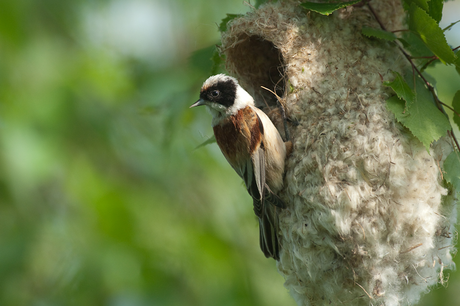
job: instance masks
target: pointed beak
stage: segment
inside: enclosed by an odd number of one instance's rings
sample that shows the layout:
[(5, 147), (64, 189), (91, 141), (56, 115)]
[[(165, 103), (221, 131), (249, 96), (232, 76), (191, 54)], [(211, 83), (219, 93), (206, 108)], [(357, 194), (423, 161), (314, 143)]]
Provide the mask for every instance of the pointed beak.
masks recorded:
[(204, 100), (200, 98), (200, 99), (190, 106), (189, 108), (192, 108), (198, 106), (205, 105), (205, 101)]

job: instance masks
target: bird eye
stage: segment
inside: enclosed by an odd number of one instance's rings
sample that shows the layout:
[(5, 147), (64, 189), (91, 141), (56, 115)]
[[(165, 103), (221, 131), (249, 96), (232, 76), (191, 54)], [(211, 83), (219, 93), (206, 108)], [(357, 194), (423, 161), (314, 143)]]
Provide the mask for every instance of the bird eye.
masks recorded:
[(212, 97), (218, 97), (220, 95), (220, 91), (218, 90), (213, 90), (211, 93)]

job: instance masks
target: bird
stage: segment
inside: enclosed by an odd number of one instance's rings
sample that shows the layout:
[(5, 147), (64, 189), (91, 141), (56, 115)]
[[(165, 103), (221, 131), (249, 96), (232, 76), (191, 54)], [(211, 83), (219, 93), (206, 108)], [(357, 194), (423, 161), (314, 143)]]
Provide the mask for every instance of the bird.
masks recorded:
[(204, 105), (212, 115), (212, 125), (216, 141), (221, 151), (230, 165), (243, 180), (248, 192), (253, 200), (253, 208), (259, 223), (259, 237), (260, 247), (265, 256), (280, 261), (280, 243), (278, 237), (279, 227), (278, 214), (279, 210), (286, 208), (286, 204), (276, 194), (283, 186), (284, 169), (287, 152), (286, 145), (277, 129), (267, 115), (260, 109), (256, 107), (252, 96), (240, 86), (236, 78), (221, 73), (208, 78), (202, 85), (199, 98), (190, 108)]

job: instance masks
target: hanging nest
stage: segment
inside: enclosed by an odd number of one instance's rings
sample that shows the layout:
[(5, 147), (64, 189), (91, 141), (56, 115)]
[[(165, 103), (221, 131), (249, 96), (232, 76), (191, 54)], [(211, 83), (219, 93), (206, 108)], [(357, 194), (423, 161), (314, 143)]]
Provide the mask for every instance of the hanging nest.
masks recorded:
[[(429, 287), (445, 281), (445, 270), (455, 268), (452, 259), (456, 221), (455, 196), (443, 185), (440, 167), (452, 149), (448, 140), (443, 138), (432, 145), (430, 152), (404, 128), (386, 108), (385, 100), (393, 94), (389, 88), (382, 85), (382, 80), (393, 80), (391, 70), (402, 73), (407, 70), (408, 64), (398, 49), (382, 40), (372, 40), (361, 35), (362, 26), (379, 27), (366, 6), (344, 8), (327, 17), (302, 9), (297, 1), (279, 1), (264, 5), (242, 17), (232, 21), (222, 36), (221, 52), (226, 54), (226, 68), (256, 100), (256, 104), (268, 113), (276, 105), (277, 97), (260, 86), (267, 87), (280, 96), (290, 119), (298, 124), (289, 126), (294, 149), (287, 161), (284, 189), (279, 193), (289, 208), (280, 211), (281, 260), (277, 263), (279, 272), (285, 277), (285, 285), (299, 305), (398, 305), (415, 303)], [(371, 1), (371, 4), (389, 31), (403, 29), (404, 12), (399, 0)], [(272, 111), (272, 120), (279, 124), (279, 117)]]

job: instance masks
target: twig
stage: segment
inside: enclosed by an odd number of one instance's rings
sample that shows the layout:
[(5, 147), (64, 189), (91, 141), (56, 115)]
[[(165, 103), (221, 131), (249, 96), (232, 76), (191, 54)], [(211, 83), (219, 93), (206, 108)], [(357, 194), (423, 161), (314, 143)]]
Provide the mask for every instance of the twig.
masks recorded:
[(285, 132), (286, 141), (288, 141), (290, 140), (290, 136), (287, 124), (287, 120), (285, 112), (284, 107), (281, 102), (281, 98), (273, 91), (263, 86), (260, 87), (272, 93), (276, 96), (278, 105), (279, 105), (280, 110), (283, 121)]
[(248, 2), (246, 1), (242, 2), (247, 5), (248, 6), (249, 6), (255, 10), (256, 8)]
[[(457, 147), (457, 149), (460, 148), (460, 146), (454, 134), (453, 129), (449, 130), (451, 131), (448, 131), (449, 136), (453, 139)], [(459, 150), (460, 152), (460, 149)]]
[(370, 299), (373, 299), (373, 297), (363, 288), (364, 287), (359, 284), (360, 283), (355, 282), (355, 284), (359, 286), (366, 294)]
[(460, 114), (456, 111), (450, 106), (440, 101), (441, 104), (446, 107), (452, 111), (458, 116), (460, 117)]
[(443, 29), (443, 33), (444, 32), (448, 30), (450, 30), (451, 26), (452, 27), (459, 22), (460, 22), (460, 20), (457, 21), (450, 24), (450, 25)]
[(425, 63), (422, 67), (421, 70), (424, 71), (430, 64), (436, 60), (440, 59), (437, 57), (435, 57)]
[(400, 251), (400, 255), (401, 254), (407, 253), (423, 245), (423, 243), (418, 243), (420, 244), (415, 245), (404, 251)]
[(411, 56), (412, 59), (438, 59), (438, 57), (434, 56), (421, 56), (417, 57)]

